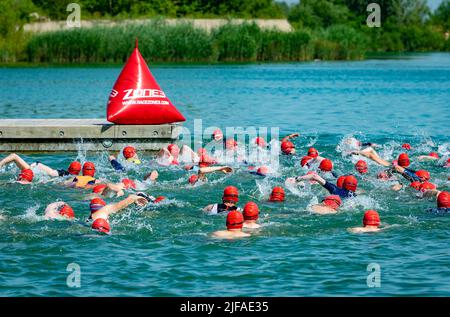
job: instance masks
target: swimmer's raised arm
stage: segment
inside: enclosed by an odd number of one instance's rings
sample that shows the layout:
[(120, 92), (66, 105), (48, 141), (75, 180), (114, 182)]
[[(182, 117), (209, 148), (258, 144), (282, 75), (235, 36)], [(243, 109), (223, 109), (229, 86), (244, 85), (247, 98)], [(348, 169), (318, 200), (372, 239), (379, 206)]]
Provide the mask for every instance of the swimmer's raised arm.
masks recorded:
[(351, 154), (357, 155), (361, 155), (368, 158), (377, 163), (380, 165), (388, 167), (389, 166), (391, 166), (391, 163), (381, 158), (378, 154), (372, 147), (368, 147), (361, 151), (352, 151)]
[(299, 133), (295, 133), (291, 134), (287, 136), (284, 137), (281, 141), (281, 142), (288, 141), (290, 139), (291, 139), (295, 138), (299, 136)]
[(437, 157), (432, 156), (428, 155), (422, 155), (417, 158), (418, 161), (436, 161), (440, 159)]
[(29, 169), (31, 168), (29, 164), (24, 161), (21, 157), (14, 153), (12, 153), (0, 161), (0, 168), (3, 166), (12, 162), (15, 163), (18, 168), (22, 170), (25, 169)]
[(59, 175), (58, 171), (54, 169), (53, 169), (46, 165), (42, 163), (38, 162), (31, 164), (31, 167), (35, 167), (36, 166), (37, 168), (45, 173), (50, 176), (54, 177), (58, 177)]
[(301, 176), (296, 178), (296, 180), (313, 180), (317, 181), (320, 185), (324, 186), (326, 184), (326, 180), (324, 179), (320, 176), (316, 174), (306, 174), (308, 175)]
[(107, 205), (100, 210), (101, 213), (105, 213), (109, 216), (110, 215), (118, 212), (126, 208), (130, 205), (134, 203), (142, 204), (144, 205), (148, 203), (148, 202), (145, 198), (135, 195), (132, 194), (123, 200), (114, 204), (111, 204)]
[(106, 196), (107, 196), (111, 193), (113, 193), (117, 195), (117, 197), (120, 197), (124, 195), (124, 190), (123, 192), (124, 186), (124, 184), (122, 183), (115, 184), (111, 183), (107, 183), (107, 187), (104, 190), (102, 194)]
[(209, 167), (202, 167), (199, 169), (199, 173), (202, 174), (213, 173), (211, 172), (221, 171), (224, 173), (230, 173), (234, 170), (230, 167), (226, 166), (211, 166)]

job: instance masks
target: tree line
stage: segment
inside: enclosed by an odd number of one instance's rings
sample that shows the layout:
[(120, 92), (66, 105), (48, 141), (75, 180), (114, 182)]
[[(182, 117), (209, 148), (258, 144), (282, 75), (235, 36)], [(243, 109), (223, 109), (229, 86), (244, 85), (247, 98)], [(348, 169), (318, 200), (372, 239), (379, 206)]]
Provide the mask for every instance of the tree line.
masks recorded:
[[(426, 0), (303, 0), (293, 4), (271, 0), (100, 0), (76, 0), (81, 7), (81, 19), (125, 19), (162, 17), (179, 18), (183, 17), (194, 18), (287, 18), (296, 31), (301, 31), (314, 40), (314, 49), (320, 52), (322, 48), (330, 50), (337, 45), (356, 45), (352, 42), (358, 41), (358, 49), (367, 52), (439, 51), (450, 51), (448, 36), (450, 28), (450, 0), (443, 0), (439, 7), (433, 11), (428, 7)], [(30, 22), (48, 20), (65, 20), (68, 14), (66, 5), (72, 1), (52, 0), (0, 0), (0, 62), (8, 62), (27, 61), (29, 57), (26, 52), (32, 38), (42, 36), (38, 34), (28, 34), (23, 31), (23, 25)], [(381, 11), (381, 27), (368, 28), (366, 21), (368, 14), (367, 5), (372, 2), (379, 3)], [(295, 45), (290, 39), (290, 46)]]

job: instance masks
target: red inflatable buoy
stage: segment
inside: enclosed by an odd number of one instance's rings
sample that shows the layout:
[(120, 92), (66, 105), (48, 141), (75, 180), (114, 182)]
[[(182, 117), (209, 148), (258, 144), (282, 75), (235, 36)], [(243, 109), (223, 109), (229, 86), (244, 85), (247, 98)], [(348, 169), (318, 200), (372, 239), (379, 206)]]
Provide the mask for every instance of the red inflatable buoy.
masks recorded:
[(161, 124), (185, 121), (184, 117), (175, 107), (162, 90), (151, 73), (145, 61), (138, 50), (138, 45), (136, 39), (136, 45), (134, 50), (124, 67), (117, 80), (110, 94), (107, 106), (107, 120), (116, 124), (129, 124), (133, 125), (140, 124)]

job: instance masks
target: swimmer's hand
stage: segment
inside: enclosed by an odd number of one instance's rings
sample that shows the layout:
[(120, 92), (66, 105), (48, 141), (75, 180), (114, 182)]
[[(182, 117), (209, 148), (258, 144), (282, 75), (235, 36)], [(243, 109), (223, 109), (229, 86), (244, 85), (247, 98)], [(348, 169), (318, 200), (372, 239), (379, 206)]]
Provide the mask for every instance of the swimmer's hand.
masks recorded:
[(146, 194), (142, 193), (139, 193), (135, 195), (131, 195), (129, 196), (133, 198), (135, 204), (141, 207), (145, 206), (149, 203), (150, 199), (145, 198)]
[(226, 174), (228, 173), (232, 173), (233, 171), (234, 170), (230, 167), (223, 167), (222, 170), (222, 172)]

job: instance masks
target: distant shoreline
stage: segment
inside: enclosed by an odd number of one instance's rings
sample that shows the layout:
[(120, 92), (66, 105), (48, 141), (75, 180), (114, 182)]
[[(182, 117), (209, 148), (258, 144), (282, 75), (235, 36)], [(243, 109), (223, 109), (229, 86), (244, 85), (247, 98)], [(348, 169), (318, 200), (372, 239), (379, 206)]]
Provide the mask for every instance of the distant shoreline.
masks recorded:
[[(330, 63), (363, 62), (369, 60), (408, 60), (422, 55), (439, 54), (450, 54), (450, 52), (434, 51), (430, 52), (388, 52), (384, 53), (376, 52), (371, 52), (367, 53), (366, 58), (361, 60), (319, 60), (291, 61), (264, 61), (242, 62), (159, 62), (153, 62), (146, 60), (150, 68), (194, 67), (223, 66), (255, 65), (282, 64), (315, 63), (325, 62)], [(20, 62), (16, 63), (0, 63), (0, 68), (121, 68), (124, 63), (39, 63)]]

